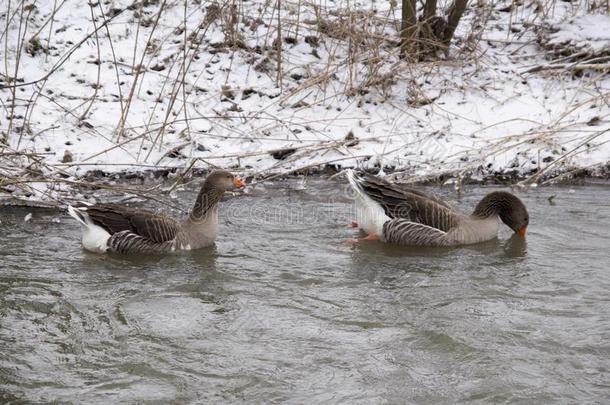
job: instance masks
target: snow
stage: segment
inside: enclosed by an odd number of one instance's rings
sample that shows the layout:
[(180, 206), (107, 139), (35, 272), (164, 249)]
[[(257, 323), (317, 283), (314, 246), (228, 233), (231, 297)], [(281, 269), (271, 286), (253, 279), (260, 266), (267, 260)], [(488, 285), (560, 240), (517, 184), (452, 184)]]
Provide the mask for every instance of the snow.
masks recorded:
[[(592, 166), (610, 161), (609, 76), (596, 74), (524, 73), (531, 66), (545, 63), (545, 56), (525, 27), (537, 18), (532, 6), (527, 4), (510, 13), (493, 10), (475, 55), (466, 57), (463, 50), (477, 15), (470, 6), (458, 29), (449, 59), (434, 64), (427, 62), (412, 67), (399, 59), (397, 26), (400, 12), (391, 2), (331, 1), (319, 8), (334, 35), (318, 35), (315, 8), (307, 2), (281, 2), (282, 36), (297, 39), (282, 42), (280, 84), (276, 48), (272, 47), (277, 31), (277, 12), (263, 0), (240, 2), (233, 15), (229, 5), (223, 5), (219, 18), (207, 24), (211, 2), (168, 2), (153, 30), (161, 2), (132, 3), (128, 1), (101, 2), (89, 7), (77, 0), (65, 0), (49, 25), (54, 2), (36, 2), (28, 27), (27, 41), (37, 31), (41, 46), (50, 46), (49, 53), (22, 53), (16, 77), (29, 85), (18, 87), (12, 132), (8, 135), (9, 150), (41, 154), (43, 172), (60, 171), (78, 177), (95, 168), (110, 172), (169, 167), (180, 167), (213, 165), (256, 174), (290, 171), (327, 164), (343, 167), (384, 167), (401, 170), (414, 177), (450, 172), (478, 174), (515, 171), (524, 175), (537, 170)], [(575, 10), (568, 3), (556, 2), (552, 21), (562, 21), (552, 41), (571, 41), (598, 49), (609, 46), (610, 16)], [(19, 43), (19, 19), (13, 19), (7, 34), (8, 53), (3, 57), (10, 77), (14, 76)], [(337, 29), (367, 30), (366, 44), (352, 54), (345, 33)], [(11, 89), (0, 89), (6, 117), (11, 112)], [(295, 152), (279, 160), (270, 155), (273, 150), (295, 148)], [(110, 9), (124, 10), (94, 35), (94, 29), (111, 17)], [(185, 36), (187, 40), (187, 73), (182, 72)], [(124, 132), (118, 131), (123, 111), (127, 111)], [(236, 15), (238, 23), (233, 31), (227, 22)], [(6, 133), (9, 120), (2, 118), (0, 129)], [(344, 140), (351, 130), (358, 142)], [(243, 46), (227, 46), (230, 40)], [(148, 22), (138, 28), (138, 19)], [(316, 36), (318, 46), (307, 36)], [(27, 100), (36, 102), (28, 110)], [(72, 157), (63, 162), (67, 150)], [(174, 86), (184, 79), (185, 86)]]
[(595, 53), (610, 52), (610, 15), (600, 14), (589, 14), (575, 17), (566, 22), (556, 24), (554, 28), (558, 31), (549, 35), (549, 44), (556, 45), (570, 44), (577, 48), (590, 51)]

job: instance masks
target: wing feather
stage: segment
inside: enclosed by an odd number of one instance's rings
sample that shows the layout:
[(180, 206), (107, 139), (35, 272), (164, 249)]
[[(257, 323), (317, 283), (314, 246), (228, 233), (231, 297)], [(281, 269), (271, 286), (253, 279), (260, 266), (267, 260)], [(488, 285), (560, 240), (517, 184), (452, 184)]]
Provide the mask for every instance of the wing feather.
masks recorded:
[(151, 240), (156, 243), (163, 243), (174, 239), (178, 233), (179, 227), (178, 223), (169, 217), (146, 210), (129, 208), (112, 204), (96, 204), (90, 206), (82, 207), (93, 222), (95, 224), (103, 228), (112, 235), (119, 232), (126, 231)]
[(443, 246), (448, 244), (446, 237), (446, 232), (440, 230), (424, 224), (414, 222), (404, 219), (398, 218), (384, 223), (382, 237), (386, 242), (399, 244), (406, 246)]
[(398, 186), (378, 177), (365, 173), (357, 173), (356, 178), (362, 190), (377, 203), (382, 206), (387, 215), (391, 218), (401, 218), (406, 219), (412, 222), (419, 223), (445, 232), (457, 225), (459, 214), (454, 211), (449, 204), (435, 197), (427, 195), (414, 189)]

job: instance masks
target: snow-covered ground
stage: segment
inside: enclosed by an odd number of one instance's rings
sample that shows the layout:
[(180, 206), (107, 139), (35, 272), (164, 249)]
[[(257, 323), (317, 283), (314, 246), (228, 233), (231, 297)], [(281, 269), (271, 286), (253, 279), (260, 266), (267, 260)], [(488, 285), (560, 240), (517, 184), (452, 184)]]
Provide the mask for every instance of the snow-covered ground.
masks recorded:
[[(327, 163), (341, 167), (382, 167), (400, 170), (413, 177), (452, 172), (476, 176), (509, 171), (529, 175), (534, 170), (551, 172), (606, 164), (610, 159), (610, 76), (607, 70), (544, 70), (528, 73), (533, 67), (550, 64), (548, 50), (537, 43), (536, 27), (553, 26), (548, 43), (574, 45), (610, 55), (610, 18), (607, 10), (582, 11), (586, 7), (558, 1), (545, 9), (538, 2), (490, 2), (478, 9), (472, 1), (457, 31), (448, 58), (411, 66), (398, 58), (400, 2), (356, 1), (282, 1), (278, 19), (277, 2), (253, 1), (219, 3), (202, 1), (42, 1), (1, 4), (3, 26), (11, 22), (0, 38), (2, 83), (17, 76), (15, 99), (10, 87), (0, 89), (4, 113), (0, 120), (0, 129), (7, 134), (11, 112), (13, 118), (4, 154), (12, 154), (0, 167), (5, 175), (15, 175), (25, 168), (78, 177), (91, 170), (117, 171), (215, 165), (256, 174), (291, 171)], [(281, 24), (281, 47), (277, 47), (278, 20)], [(19, 23), (21, 14), (29, 16), (27, 25)]]

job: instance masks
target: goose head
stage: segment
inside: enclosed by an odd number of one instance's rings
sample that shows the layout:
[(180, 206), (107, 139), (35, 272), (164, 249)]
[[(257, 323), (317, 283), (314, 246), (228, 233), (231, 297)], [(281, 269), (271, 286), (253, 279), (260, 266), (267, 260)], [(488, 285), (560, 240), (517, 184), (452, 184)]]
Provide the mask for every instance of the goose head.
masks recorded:
[(516, 233), (520, 236), (524, 237), (529, 223), (529, 214), (523, 202), (517, 197), (510, 193), (502, 191), (496, 191), (486, 195), (477, 205), (473, 214), (482, 217), (488, 217), (491, 215), (498, 215), (503, 222)]
[(510, 193), (513, 198), (510, 203), (509, 207), (499, 213), (501, 220), (510, 228), (521, 237), (525, 237), (526, 230), (529, 223), (529, 215), (525, 206), (520, 199)]
[(227, 171), (223, 170), (214, 171), (208, 175), (205, 181), (204, 186), (224, 192), (225, 191), (231, 191), (235, 189), (245, 187), (245, 183), (240, 178), (235, 176), (231, 173)]

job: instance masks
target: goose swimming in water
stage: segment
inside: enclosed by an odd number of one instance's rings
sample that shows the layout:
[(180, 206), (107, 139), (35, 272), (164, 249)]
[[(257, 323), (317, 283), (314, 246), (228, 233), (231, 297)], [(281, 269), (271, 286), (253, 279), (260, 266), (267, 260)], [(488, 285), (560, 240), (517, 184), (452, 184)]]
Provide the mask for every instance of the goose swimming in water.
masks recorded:
[(468, 215), (457, 211), (445, 202), (415, 190), (398, 186), (374, 175), (347, 170), (347, 178), (356, 195), (356, 208), (357, 226), (369, 234), (363, 240), (380, 240), (384, 242), (408, 246), (453, 246), (471, 244), (487, 241), (497, 237), (500, 220), (520, 236), (524, 237), (529, 223), (529, 216), (526, 208), (520, 199), (511, 193), (500, 191), (495, 191), (488, 194), (478, 203), (472, 214)]
[(186, 219), (178, 221), (161, 214), (141, 209), (126, 207), (114, 204), (95, 204), (81, 203), (74, 206), (68, 206), (68, 213), (83, 225), (82, 245), (86, 250), (98, 253), (112, 252), (123, 253), (163, 253), (175, 251), (196, 249), (212, 245), (217, 235), (218, 227), (218, 204), (225, 192), (246, 186), (244, 182), (227, 171), (214, 171), (208, 175), (201, 188), (192, 210)]

